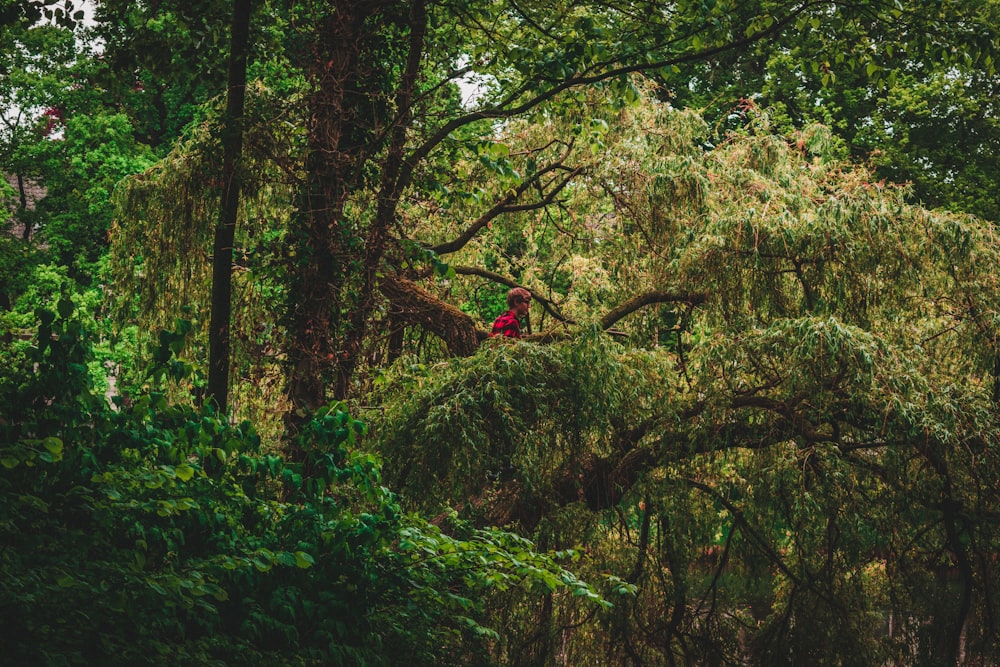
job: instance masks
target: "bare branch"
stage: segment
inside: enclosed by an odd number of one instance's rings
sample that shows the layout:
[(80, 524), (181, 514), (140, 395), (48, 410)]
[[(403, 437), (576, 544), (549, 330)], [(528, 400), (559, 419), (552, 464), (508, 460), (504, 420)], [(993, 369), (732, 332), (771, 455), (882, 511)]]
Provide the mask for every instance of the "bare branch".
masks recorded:
[[(685, 303), (693, 306), (703, 303), (707, 297), (703, 294), (695, 293), (681, 293), (652, 291), (635, 296), (607, 313), (600, 321), (601, 328), (606, 331), (624, 317), (645, 306), (657, 303)], [(477, 267), (463, 266), (452, 266), (456, 274), (477, 276), (511, 288), (523, 287), (532, 293), (532, 298), (557, 320), (563, 324), (572, 325), (577, 323), (572, 319), (563, 315), (552, 302), (536, 292), (498, 273)], [(552, 339), (553, 333), (539, 333), (536, 339)]]
[(567, 174), (540, 200), (527, 204), (515, 205), (514, 203), (524, 192), (537, 183), (546, 174), (556, 170), (569, 168), (563, 166), (562, 161), (568, 154), (570, 146), (560, 160), (533, 174), (530, 178), (523, 181), (517, 187), (478, 218), (463, 232), (454, 240), (433, 246), (429, 249), (440, 255), (458, 251), (474, 238), (476, 234), (501, 214), (505, 213), (535, 210), (550, 205), (558, 193), (563, 190), (570, 181), (581, 172), (581, 168), (573, 169)]
[(512, 118), (531, 110), (569, 89), (608, 80), (626, 74), (658, 70), (678, 64), (706, 60), (729, 51), (744, 49), (757, 42), (768, 38), (780, 32), (798, 16), (812, 7), (826, 4), (825, 0), (818, 0), (811, 2), (804, 2), (791, 9), (785, 17), (777, 20), (767, 28), (723, 45), (658, 61), (613, 67), (617, 61), (602, 63), (610, 68), (588, 76), (580, 75), (571, 77), (514, 106), (514, 99), (524, 92), (520, 89), (500, 105), (487, 109), (483, 109), (455, 118), (441, 126), (436, 133), (415, 149), (406, 160), (404, 181), (408, 182), (413, 170), (434, 148), (448, 137), (457, 129), (481, 120)]
[[(797, 576), (787, 565), (784, 560), (769, 541), (751, 526), (744, 516), (743, 511), (732, 503), (715, 489), (706, 484), (690, 478), (685, 478), (684, 481), (690, 486), (705, 493), (724, 506), (733, 518), (734, 522), (751, 542), (756, 544), (761, 551), (766, 554), (773, 564), (777, 567), (793, 582), (800, 585), (804, 583)], [(816, 593), (823, 595), (822, 591), (813, 589)]]
[(619, 305), (605, 315), (600, 322), (601, 328), (607, 330), (617, 322), (628, 315), (643, 307), (658, 303), (684, 303), (694, 305), (698, 305), (704, 302), (707, 298), (705, 294), (697, 293), (681, 293), (657, 291), (651, 291), (636, 296)]

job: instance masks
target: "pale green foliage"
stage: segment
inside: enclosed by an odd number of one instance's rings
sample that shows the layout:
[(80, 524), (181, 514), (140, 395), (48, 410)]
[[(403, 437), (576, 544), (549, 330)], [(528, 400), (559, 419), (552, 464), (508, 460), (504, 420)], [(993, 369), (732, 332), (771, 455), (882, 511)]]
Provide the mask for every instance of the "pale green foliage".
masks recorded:
[[(527, 524), (555, 542), (590, 538), (591, 567), (637, 584), (636, 597), (609, 616), (609, 632), (652, 663), (686, 656), (690, 661), (747, 649), (725, 640), (754, 626), (749, 650), (768, 665), (814, 659), (862, 665), (904, 658), (917, 645), (928, 665), (947, 658), (963, 622), (963, 599), (975, 607), (971, 633), (990, 632), (975, 621), (996, 608), (987, 585), (997, 573), (981, 556), (996, 547), (992, 516), (1000, 505), (994, 445), (1000, 436), (996, 408), (1000, 241), (991, 227), (973, 218), (925, 210), (908, 202), (906, 188), (874, 181), (868, 169), (836, 159), (837, 144), (821, 126), (786, 139), (769, 133), (767, 115), (748, 107), (745, 127), (715, 147), (700, 146), (705, 127), (692, 115), (649, 100), (621, 111), (602, 138), (606, 151), (597, 159), (573, 154), (587, 168), (568, 190), (563, 211), (512, 215), (462, 251), (468, 258), (500, 255), (513, 236), (524, 239), (512, 259), (537, 293), (549, 295), (578, 321), (591, 321), (630, 296), (650, 290), (700, 296), (700, 305), (662, 304), (619, 321), (621, 345), (591, 333), (544, 349), (526, 343), (486, 345), (477, 355), (404, 375), (378, 428), (391, 479), (422, 507), (479, 498), (468, 511), (489, 516), (514, 493), (536, 513)], [(616, 512), (588, 536), (563, 521), (584, 506)], [(957, 569), (969, 598), (942, 589), (928, 573), (940, 563)], [(874, 632), (888, 604), (902, 620), (891, 643)], [(642, 637), (637, 628), (655, 626), (664, 602), (678, 614), (674, 624)], [(574, 634), (580, 652), (605, 650), (608, 635)], [(570, 605), (547, 611), (548, 619), (571, 625), (581, 620)], [(711, 576), (724, 563), (747, 575), (744, 582)], [(557, 280), (565, 266), (589, 267), (588, 274)], [(507, 137), (537, 143), (545, 127)], [(683, 640), (691, 635), (711, 640), (701, 653)], [(524, 637), (532, 636), (539, 617), (524, 616)], [(608, 480), (617, 491), (594, 497), (592, 490)], [(604, 655), (611, 662), (632, 654), (620, 647)], [(940, 615), (933, 636), (921, 624)], [(514, 486), (500, 474), (509, 463)], [(499, 514), (523, 522), (525, 514)]]
[(543, 499), (557, 481), (552, 478), (562, 471), (581, 467), (581, 457), (593, 452), (604, 455), (614, 450), (614, 431), (608, 423), (626, 421), (656, 407), (657, 393), (637, 390), (669, 370), (646, 353), (625, 354), (618, 346), (594, 333), (566, 345), (541, 346), (494, 339), (472, 358), (446, 361), (427, 368), (416, 367), (417, 375), (404, 377), (398, 388), (381, 397), (388, 410), (384, 421), (392, 426), (379, 435), (388, 475), (400, 484), (399, 489), (414, 502), (436, 509), (442, 501), (457, 501), (480, 493), (488, 477), (502, 474), (510, 465), (523, 472), (523, 480), (532, 493)]
[[(179, 147), (149, 170), (122, 182), (115, 192), (116, 218), (111, 234), (113, 241), (112, 272), (116, 286), (123, 296), (118, 302), (127, 307), (133, 304), (132, 298), (138, 297), (141, 312), (159, 315), (164, 321), (150, 322), (153, 327), (165, 325), (171, 321), (171, 312), (181, 304), (205, 304), (204, 285), (211, 273), (206, 253), (217, 212), (217, 192), (207, 188), (205, 174), (217, 172), (217, 166), (209, 161), (217, 146), (210, 145), (198, 151), (197, 139)], [(205, 142), (207, 132), (203, 128), (200, 139)]]

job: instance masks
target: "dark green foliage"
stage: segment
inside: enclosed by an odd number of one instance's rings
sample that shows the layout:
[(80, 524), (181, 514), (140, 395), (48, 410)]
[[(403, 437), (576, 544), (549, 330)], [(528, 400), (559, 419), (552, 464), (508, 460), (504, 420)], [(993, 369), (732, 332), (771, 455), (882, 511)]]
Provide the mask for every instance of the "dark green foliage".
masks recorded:
[(137, 140), (160, 152), (165, 152), (187, 124), (197, 118), (199, 105), (223, 92), (225, 88), (231, 4), (214, 0), (146, 3), (112, 0), (104, 0), (95, 7), (94, 35), (104, 42), (103, 57), (94, 63), (89, 77), (100, 86), (105, 97), (130, 118)]
[[(578, 657), (601, 654), (607, 664), (734, 664), (791, 665), (952, 664), (959, 649), (990, 657), (997, 650), (992, 632), (995, 532), (995, 411), (973, 392), (952, 386), (933, 388), (917, 369), (914, 352), (897, 358), (884, 340), (830, 318), (777, 321), (768, 329), (714, 340), (728, 350), (699, 364), (706, 376), (716, 377), (717, 369), (783, 368), (789, 394), (808, 397), (802, 420), (836, 419), (852, 446), (837, 446), (832, 433), (788, 438), (788, 424), (755, 408), (766, 401), (713, 398), (705, 381), (689, 393), (655, 357), (587, 338), (550, 347), (498, 341), (469, 358), (427, 368), (410, 366), (379, 425), (390, 477), (421, 508), (459, 497), (483, 499), (467, 505), (478, 520), (515, 520), (545, 545), (587, 544), (580, 568), (613, 584), (607, 595), (616, 605), (594, 621), (558, 599), (546, 606), (518, 600), (494, 608), (506, 656), (538, 655), (537, 664), (550, 664), (557, 646)], [(640, 461), (641, 474), (629, 476), (629, 461)], [(489, 475), (513, 464), (509, 477)], [(562, 635), (559, 628), (582, 629)]]
[[(830, 125), (854, 156), (872, 162), (881, 177), (893, 182), (913, 183), (913, 196), (930, 207), (964, 211), (996, 222), (1000, 209), (996, 194), (996, 102), (997, 74), (995, 66), (998, 6), (995, 2), (942, 2), (883, 6), (894, 18), (877, 21), (874, 8), (858, 2), (843, 6), (843, 14), (827, 20), (802, 14), (791, 29), (746, 49), (712, 56), (708, 61), (680, 65), (679, 71), (663, 74), (675, 105), (704, 109), (706, 117), (719, 131), (719, 137), (740, 123), (748, 102), (770, 108), (776, 121), (789, 129), (819, 122)], [(741, 14), (757, 10), (751, 4), (743, 3)]]
[[(830, 159), (855, 150), (930, 203), (995, 217), (994, 0), (789, 5), (771, 2), (337, 2), (255, 3), (244, 210), (232, 248), (239, 278), (234, 379), (260, 390), (236, 414), (285, 412), (275, 368), (290, 368), (284, 457), (251, 424), (177, 398), (202, 370), (192, 341), (207, 318), (206, 243), (221, 190), (217, 114), (230, 2), (102, 0), (95, 9), (103, 54), (81, 65), (70, 32), (26, 28), (45, 12), (68, 28), (67, 0), (2, 0), (0, 90), (8, 110), (35, 109), (0, 136), (2, 167), (45, 185), (47, 198), (14, 214), (38, 240), (1, 242), (0, 387), (0, 660), (27, 665), (586, 664), (955, 664), (958, 656), (994, 657), (998, 374), (995, 240), (987, 228), (904, 210), (905, 195)], [(513, 280), (579, 324), (598, 321), (624, 299), (656, 307), (613, 322), (616, 330), (544, 346), (493, 340), (471, 357), (430, 366), (444, 346), (383, 289), (398, 277), (421, 280), (427, 291), (489, 324)], [(117, 322), (139, 341), (190, 309), (160, 341), (148, 374), (121, 357), (113, 408), (96, 296), (71, 294), (69, 280), (97, 285), (114, 188), (127, 203), (117, 215), (114, 297), (144, 299), (143, 316)], [(436, 522), (410, 515), (382, 482), (380, 461), (362, 449), (365, 428), (328, 395), (372, 402), (390, 480)], [(605, 582), (614, 609), (521, 537), (471, 524), (516, 526)], [(693, 105), (712, 123), (636, 119), (670, 94), (673, 109)], [(410, 350), (399, 339), (425, 351), (398, 384), (381, 363)], [(834, 126), (787, 138), (769, 132), (814, 120)], [(121, 182), (167, 152), (186, 126), (192, 139), (143, 175)], [(462, 82), (481, 85), (477, 100), (460, 105)], [(627, 75), (641, 70), (662, 76), (655, 89)], [(363, 394), (376, 372), (385, 391), (381, 397)], [(888, 642), (879, 628), (889, 613), (898, 623)], [(287, 329), (274, 323), (278, 304), (287, 304)]]
[[(378, 460), (355, 449), (364, 426), (337, 406), (324, 408), (305, 423), (296, 448), (303, 460), (292, 462), (264, 450), (250, 423), (232, 424), (210, 410), (174, 406), (155, 390), (128, 402), (119, 397), (116, 410), (92, 390), (87, 365), (91, 352), (87, 331), (73, 315), (73, 301), (64, 294), (53, 311), (38, 309), (38, 342), (7, 369), (0, 387), (0, 612), (5, 620), (0, 650), (11, 665), (302, 665), (458, 662), (493, 632), (477, 623), (483, 592), (519, 584), (545, 592), (568, 586), (575, 594), (598, 599), (587, 587), (520, 538), (500, 532), (457, 527), (463, 538), (454, 538), (417, 517), (405, 515), (391, 493), (381, 484)], [(166, 333), (153, 375), (174, 375), (187, 370), (171, 353), (184, 341), (183, 331)]]

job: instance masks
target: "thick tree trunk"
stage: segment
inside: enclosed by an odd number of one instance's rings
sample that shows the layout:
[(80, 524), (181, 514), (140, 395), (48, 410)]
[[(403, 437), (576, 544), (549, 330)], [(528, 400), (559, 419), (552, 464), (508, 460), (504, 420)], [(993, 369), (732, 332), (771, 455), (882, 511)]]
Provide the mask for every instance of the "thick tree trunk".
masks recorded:
[(365, 18), (378, 7), (369, 2), (338, 2), (318, 26), (304, 67), (313, 88), (309, 101), (308, 152), (306, 160), (306, 181), (292, 233), (289, 271), (293, 277), (287, 314), (290, 342), (287, 392), (292, 406), (286, 427), (293, 429), (297, 414), (314, 411), (326, 403), (326, 387), (335, 380), (343, 355), (343, 347), (336, 344), (343, 332), (342, 312), (347, 306), (344, 293), (350, 275), (358, 271), (357, 257), (362, 241), (345, 221), (344, 210), (364, 154), (364, 126), (372, 120), (361, 116), (369, 110), (358, 92), (359, 58), (363, 44)]
[(407, 60), (395, 96), (395, 115), (387, 154), (382, 164), (380, 184), (375, 218), (366, 233), (360, 286), (356, 305), (350, 316), (339, 361), (338, 372), (334, 388), (336, 398), (343, 399), (348, 395), (353, 374), (363, 350), (363, 345), (368, 333), (368, 320), (375, 307), (378, 296), (378, 278), (391, 227), (396, 221), (398, 200), (411, 174), (403, 163), (408, 131), (412, 122), (411, 107), (421, 63), (427, 26), (427, 14), (424, 0), (414, 0), (411, 5), (408, 19), (409, 39)]
[(503, 484), (489, 501), (478, 501), (485, 506), (483, 516), (487, 525), (507, 525), (517, 523), (526, 531), (534, 530), (543, 516), (554, 509), (582, 501), (592, 511), (598, 512), (615, 506), (634, 485), (640, 476), (653, 464), (654, 456), (650, 449), (638, 445), (647, 432), (647, 424), (620, 433), (613, 454), (603, 457), (592, 454), (557, 474), (546, 498), (540, 498), (516, 480)]
[(228, 409), (229, 374), (231, 346), (230, 342), (233, 248), (241, 188), (239, 162), (242, 154), (244, 109), (251, 0), (235, 0), (232, 20), (224, 146), (224, 188), (220, 219), (215, 231), (213, 259), (212, 306), (209, 331), (209, 372), (207, 392), (208, 400), (214, 402), (220, 412), (225, 413)]

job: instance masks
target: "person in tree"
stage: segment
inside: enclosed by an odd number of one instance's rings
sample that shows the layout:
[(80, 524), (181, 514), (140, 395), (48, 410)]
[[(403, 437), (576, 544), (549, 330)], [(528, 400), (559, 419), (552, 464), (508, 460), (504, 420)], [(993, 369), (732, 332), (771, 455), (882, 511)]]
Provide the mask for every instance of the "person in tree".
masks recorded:
[(495, 319), (490, 335), (491, 337), (500, 335), (504, 337), (515, 338), (521, 338), (520, 320), (527, 316), (530, 309), (531, 294), (526, 288), (516, 287), (509, 290), (507, 297), (508, 310)]

